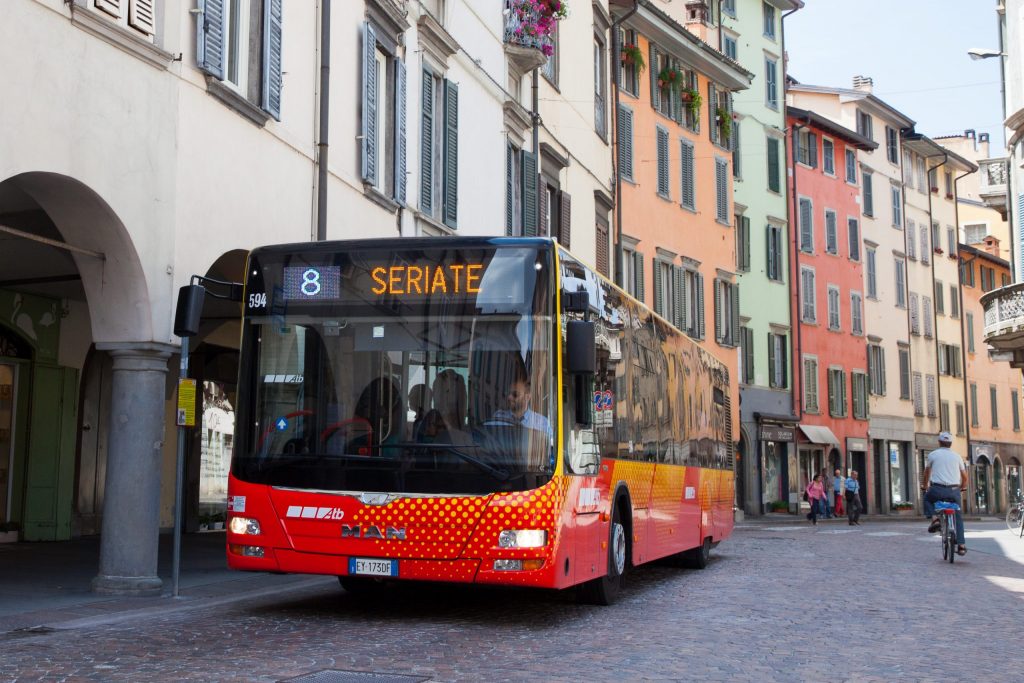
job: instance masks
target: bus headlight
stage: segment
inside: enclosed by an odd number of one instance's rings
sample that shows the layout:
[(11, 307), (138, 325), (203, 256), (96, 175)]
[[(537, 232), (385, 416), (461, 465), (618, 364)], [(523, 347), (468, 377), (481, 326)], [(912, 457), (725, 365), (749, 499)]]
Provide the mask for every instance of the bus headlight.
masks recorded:
[(537, 548), (547, 546), (547, 531), (543, 530), (504, 530), (499, 534), (498, 545), (502, 548)]
[(229, 529), (232, 533), (244, 535), (260, 535), (261, 531), (259, 522), (255, 519), (235, 516), (230, 519), (229, 525)]

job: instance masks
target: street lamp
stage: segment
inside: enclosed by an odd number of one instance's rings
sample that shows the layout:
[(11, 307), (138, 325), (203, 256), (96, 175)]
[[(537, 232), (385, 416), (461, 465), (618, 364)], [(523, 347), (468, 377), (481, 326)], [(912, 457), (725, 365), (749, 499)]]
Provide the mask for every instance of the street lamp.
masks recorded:
[(970, 48), (967, 52), (972, 60), (978, 60), (996, 57), (1004, 57), (1007, 55), (999, 50), (982, 48)]

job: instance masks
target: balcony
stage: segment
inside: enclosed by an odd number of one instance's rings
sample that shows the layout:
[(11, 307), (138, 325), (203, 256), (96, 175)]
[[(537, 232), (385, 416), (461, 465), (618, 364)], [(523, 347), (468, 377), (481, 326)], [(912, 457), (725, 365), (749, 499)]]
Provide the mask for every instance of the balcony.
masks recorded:
[(544, 29), (545, 23), (552, 20), (523, 0), (504, 0), (504, 36), (505, 52), (512, 65), (520, 74), (524, 74), (544, 64), (553, 48), (553, 41)]
[(1006, 219), (1007, 163), (1007, 158), (993, 158), (979, 161), (980, 173), (980, 197), (985, 205), (1000, 212), (1004, 220)]
[(998, 354), (1010, 361), (1012, 366), (1024, 369), (1024, 284), (1019, 283), (1000, 288), (986, 293), (980, 298), (985, 312), (983, 333), (985, 342), (997, 352), (1012, 352), (1012, 359), (1005, 353)]

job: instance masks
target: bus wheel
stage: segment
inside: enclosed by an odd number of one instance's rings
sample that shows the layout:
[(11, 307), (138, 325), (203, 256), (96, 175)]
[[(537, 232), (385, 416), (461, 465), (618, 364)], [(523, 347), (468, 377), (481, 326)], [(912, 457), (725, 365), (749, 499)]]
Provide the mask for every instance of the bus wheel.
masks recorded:
[(628, 554), (628, 542), (625, 528), (621, 521), (620, 506), (616, 505), (613, 514), (610, 526), (608, 553), (608, 566), (606, 575), (583, 584), (580, 589), (580, 598), (586, 603), (606, 606), (612, 604), (616, 599), (621, 589), (623, 575), (626, 567)]
[(703, 569), (708, 565), (709, 561), (712, 544), (710, 537), (706, 537), (700, 547), (684, 553), (684, 565), (691, 568)]

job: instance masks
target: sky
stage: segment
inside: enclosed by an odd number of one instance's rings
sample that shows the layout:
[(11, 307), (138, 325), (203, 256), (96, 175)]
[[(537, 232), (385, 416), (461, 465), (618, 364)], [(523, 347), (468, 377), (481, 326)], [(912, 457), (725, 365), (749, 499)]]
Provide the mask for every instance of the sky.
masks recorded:
[(1003, 147), (999, 76), (999, 57), (973, 61), (966, 52), (970, 47), (998, 49), (996, 0), (805, 0), (805, 7), (786, 19), (785, 34), (790, 76), (804, 84), (851, 88), (853, 75), (873, 77), (873, 94), (916, 121), (916, 131), (932, 137), (962, 133), (967, 128), (990, 133), (993, 152)]

